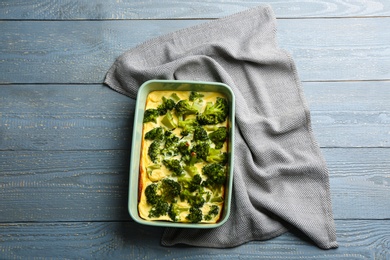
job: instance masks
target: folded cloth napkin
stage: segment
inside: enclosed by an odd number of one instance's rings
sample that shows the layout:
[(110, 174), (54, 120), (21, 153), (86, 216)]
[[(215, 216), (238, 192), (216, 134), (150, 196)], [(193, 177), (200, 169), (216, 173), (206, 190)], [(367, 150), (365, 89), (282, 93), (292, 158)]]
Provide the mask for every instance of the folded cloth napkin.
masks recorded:
[(327, 168), (311, 130), (310, 115), (302, 93), (295, 66), (291, 57), (283, 50), (278, 48), (276, 41), (276, 20), (270, 6), (260, 6), (239, 13), (184, 29), (150, 40), (122, 54), (115, 62), (106, 75), (105, 83), (113, 89), (132, 98), (136, 98), (137, 90), (142, 83), (150, 79), (168, 79), (214, 81), (226, 83), (232, 88), (236, 98), (235, 150), (234, 167), (234, 184), (230, 218), (226, 223), (216, 229), (182, 229), (168, 228), (164, 231), (161, 243), (166, 246), (178, 244), (218, 248), (233, 247), (249, 241), (270, 239), (292, 229), (297, 230), (308, 237), (322, 249), (337, 248), (336, 236), (330, 197), (328, 173)]

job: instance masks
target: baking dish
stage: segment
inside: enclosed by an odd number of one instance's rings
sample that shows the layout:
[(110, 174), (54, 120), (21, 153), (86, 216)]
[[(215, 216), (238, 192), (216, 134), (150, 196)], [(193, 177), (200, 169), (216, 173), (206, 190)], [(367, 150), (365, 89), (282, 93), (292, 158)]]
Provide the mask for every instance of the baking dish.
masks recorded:
[[(231, 88), (225, 84), (216, 82), (187, 81), (175, 80), (150, 80), (141, 85), (137, 95), (134, 119), (130, 161), (129, 192), (128, 209), (131, 217), (138, 223), (148, 225), (166, 227), (204, 228), (214, 228), (223, 224), (228, 218), (230, 213), (231, 197), (233, 181), (234, 135), (235, 99)], [(224, 204), (219, 221), (216, 223), (189, 223), (162, 221), (152, 221), (146, 220), (140, 217), (138, 211), (139, 182), (140, 162), (142, 139), (143, 120), (146, 100), (149, 93), (157, 90), (176, 91), (216, 92), (225, 96), (228, 102), (229, 108), (228, 120), (229, 124), (228, 149), (227, 178), (226, 177)]]

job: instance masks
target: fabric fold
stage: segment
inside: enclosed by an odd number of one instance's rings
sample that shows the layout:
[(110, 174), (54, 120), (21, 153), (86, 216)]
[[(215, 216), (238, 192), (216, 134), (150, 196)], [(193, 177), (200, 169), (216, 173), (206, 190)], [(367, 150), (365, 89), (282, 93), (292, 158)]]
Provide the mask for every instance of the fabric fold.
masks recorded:
[(134, 99), (140, 85), (148, 79), (168, 79), (214, 81), (225, 83), (231, 87), (236, 97), (235, 154), (233, 197), (231, 215), (228, 221), (217, 229), (182, 229), (166, 228), (161, 243), (166, 246), (185, 244), (196, 246), (225, 248), (236, 246), (249, 241), (270, 239), (285, 232), (290, 228), (297, 228), (321, 248), (327, 249), (337, 247), (336, 236), (330, 196), (328, 170), (311, 130), (310, 113), (304, 99), (295, 65), (290, 55), (278, 47), (276, 40), (276, 20), (270, 6), (260, 6), (239, 13), (184, 29), (152, 39), (122, 54), (115, 62), (106, 75), (105, 83), (113, 89)]

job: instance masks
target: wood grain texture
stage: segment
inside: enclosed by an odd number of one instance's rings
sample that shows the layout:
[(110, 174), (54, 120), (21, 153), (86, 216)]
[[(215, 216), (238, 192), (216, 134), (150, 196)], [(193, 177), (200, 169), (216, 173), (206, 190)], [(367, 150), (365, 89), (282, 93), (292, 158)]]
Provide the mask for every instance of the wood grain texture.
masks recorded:
[(302, 85), (305, 96), (311, 111), (322, 112), (336, 111), (341, 112), (357, 112), (361, 111), (382, 112), (390, 111), (390, 106), (389, 102), (390, 98), (390, 81), (352, 81), (350, 82), (303, 82)]
[[(390, 81), (384, 82), (373, 81), (371, 82), (353, 82), (303, 83), (304, 92), (310, 108), (313, 128), (316, 137), (320, 145), (324, 147), (388, 147), (390, 140), (389, 124), (390, 120)], [(379, 130), (383, 127), (383, 131)]]
[(367, 111), (343, 112), (334, 111), (326, 112), (319, 112), (315, 111), (311, 113), (312, 117), (313, 130), (317, 140), (321, 147), (389, 147), (390, 143), (390, 135), (389, 131), (390, 117), (390, 113), (386, 111), (365, 112)]
[(130, 151), (75, 151), (55, 152), (43, 151), (41, 152), (0, 152), (0, 196), (2, 200), (0, 207), (0, 222), (7, 221), (73, 221), (84, 220), (90, 221), (125, 220), (130, 220), (127, 208)]
[(112, 222), (106, 223), (92, 222), (62, 223), (38, 223), (0, 224), (0, 257), (8, 259), (30, 259), (32, 255), (37, 258), (86, 259), (210, 259), (316, 259), (388, 259), (390, 255), (389, 243), (390, 239), (390, 220), (379, 221), (349, 220), (347, 221), (336, 221), (339, 248), (334, 250), (321, 250), (314, 246), (302, 236), (289, 233), (265, 242), (257, 241), (251, 242), (235, 248), (223, 249), (185, 247), (162, 247), (159, 242), (163, 229), (154, 227), (142, 226), (133, 222)]
[(390, 201), (388, 197), (390, 193), (390, 149), (373, 148), (351, 149), (334, 149), (328, 148), (322, 150), (329, 169), (330, 185), (334, 217), (338, 219), (381, 219), (379, 218), (389, 219), (390, 213)]
[[(2, 151), (0, 155), (0, 196), (2, 200), (0, 207), (0, 222), (41, 221), (102, 221), (131, 220), (127, 211), (129, 160), (129, 151), (21, 151)], [(390, 149), (373, 148), (351, 149), (322, 149), (329, 168), (331, 192), (335, 219), (390, 219), (390, 201), (387, 197), (390, 193), (390, 181), (389, 177), (390, 161)]]
[[(131, 139), (135, 101), (116, 92), (103, 85), (5, 85), (0, 87), (0, 109), (1, 113), (0, 130), (0, 150), (61, 150), (128, 149), (131, 143)], [(390, 147), (390, 135), (389, 131), (390, 119), (390, 82), (345, 82), (339, 83), (331, 82), (315, 83), (305, 82), (303, 86), (311, 112), (312, 122), (315, 136), (321, 147)]]
[(126, 149), (130, 148), (135, 101), (126, 97), (102, 85), (69, 85), (65, 86), (57, 85), (30, 86), (20, 85), (18, 86), (1, 86), (0, 89), (3, 94), (0, 98), (0, 111), (2, 111), (0, 127), (0, 149), (13, 150), (59, 150)]
[(314, 131), (328, 165), (333, 208), (340, 248), (326, 251), (321, 250), (296, 231), (262, 242), (251, 242), (232, 249), (216, 249), (181, 247), (165, 248), (158, 243), (163, 229), (139, 225), (131, 220), (127, 211), (129, 158), (133, 117), (135, 101), (117, 93), (101, 85), (106, 71), (121, 53), (151, 38), (250, 8), (259, 4), (256, 0), (216, 1), (193, 0), (189, 1), (167, 0), (156, 1), (74, 0), (0, 0), (0, 219), (0, 259), (303, 259), (390, 259), (390, 131), (390, 34), (390, 2), (386, 0), (323, 0), (261, 1), (272, 5), (277, 17), (278, 41), (281, 47), (289, 51), (295, 60), (311, 112)]
[(61, 20), (66, 19), (150, 19), (195, 18), (217, 18), (263, 4), (271, 4), (278, 17), (298, 18), (307, 17), (335, 17), (374, 16), (389, 16), (390, 12), (390, 3), (385, 0), (370, 0), (352, 1), (340, 0), (304, 1), (300, 0), (284, 1), (263, 0), (261, 2), (253, 0), (247, 1), (242, 0), (236, 1), (210, 1), (194, 0), (185, 2), (176, 0), (126, 1), (103, 0), (93, 1), (84, 0), (80, 1), (62, 0), (46, 0), (42, 1), (32, 0), (24, 0), (10, 1), (2, 0), (0, 3), (0, 19), (57, 19)]
[[(108, 69), (112, 64), (116, 57), (128, 49), (148, 39), (180, 29), (204, 22), (203, 20), (155, 20), (149, 21), (132, 20), (128, 21), (2, 21), (2, 36), (0, 40), (0, 50), (3, 54), (0, 66), (0, 84), (12, 83), (101, 83)], [(278, 20), (279, 40), (281, 47), (291, 52), (297, 66), (302, 81), (353, 80), (390, 80), (390, 69), (387, 65), (390, 58), (390, 35), (384, 32), (390, 31), (390, 18), (374, 19), (314, 19), (307, 23), (305, 19)]]

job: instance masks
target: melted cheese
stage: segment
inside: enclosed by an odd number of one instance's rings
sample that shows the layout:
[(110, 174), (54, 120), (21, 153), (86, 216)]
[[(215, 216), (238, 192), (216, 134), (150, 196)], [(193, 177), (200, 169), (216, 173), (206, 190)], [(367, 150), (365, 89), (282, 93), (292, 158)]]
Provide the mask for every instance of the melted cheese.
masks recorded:
[[(170, 171), (164, 165), (160, 165), (160, 169), (155, 169), (148, 174), (147, 167), (154, 164), (148, 155), (148, 149), (152, 141), (143, 139), (141, 151), (140, 170), (139, 198), (138, 209), (140, 217), (147, 220), (157, 220), (172, 221), (168, 215), (162, 216), (158, 218), (149, 218), (149, 212), (152, 207), (146, 201), (145, 191), (146, 187), (152, 183), (157, 182), (167, 177), (175, 179), (175, 177), (172, 177)], [(173, 92), (171, 91), (153, 91), (148, 95), (146, 103), (145, 109), (157, 108), (161, 104), (163, 96), (170, 97)], [(218, 221), (222, 212), (223, 202), (215, 203), (206, 202), (201, 209), (204, 215), (206, 215), (210, 209), (211, 205), (218, 205), (220, 210), (218, 215), (208, 221), (202, 219), (201, 223), (214, 223)], [(202, 112), (207, 102), (215, 102), (218, 97), (225, 97), (219, 93), (209, 92), (199, 92), (204, 95), (203, 100)], [(143, 135), (154, 128), (160, 126), (163, 116), (161, 116), (157, 119), (157, 123), (152, 122), (144, 123), (143, 126)], [(188, 91), (173, 91), (182, 99), (188, 99), (190, 92)], [(179, 222), (187, 222), (186, 217), (190, 212), (182, 212), (179, 218)], [(202, 162), (194, 164), (201, 175), (201, 168), (208, 163)], [(180, 201), (179, 199), (180, 206), (190, 208), (189, 204), (185, 201)], [(226, 141), (221, 150), (221, 152), (228, 152), (227, 142)], [(180, 133), (181, 129), (177, 128), (173, 132), (175, 135), (180, 137)], [(223, 123), (217, 125), (217, 127), (222, 126), (228, 127), (228, 119)], [(183, 139), (192, 140), (192, 136), (190, 134), (189, 136), (183, 137)], [(177, 121), (176, 115), (174, 116), (175, 123)], [(222, 188), (222, 197), (224, 193), (224, 188)]]

